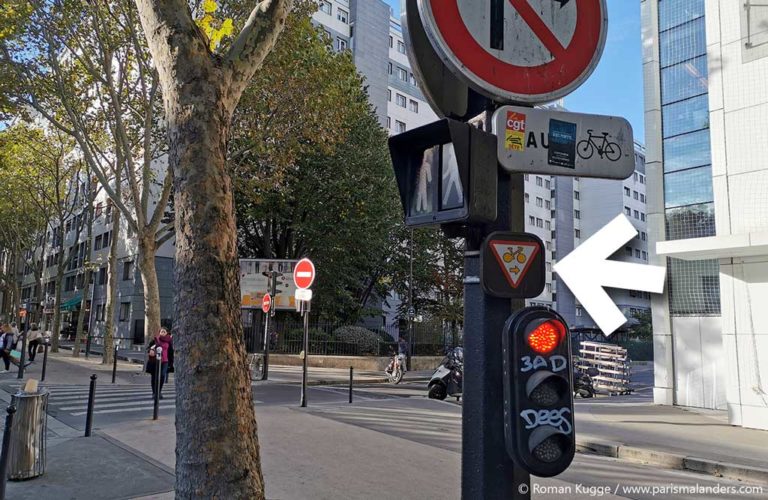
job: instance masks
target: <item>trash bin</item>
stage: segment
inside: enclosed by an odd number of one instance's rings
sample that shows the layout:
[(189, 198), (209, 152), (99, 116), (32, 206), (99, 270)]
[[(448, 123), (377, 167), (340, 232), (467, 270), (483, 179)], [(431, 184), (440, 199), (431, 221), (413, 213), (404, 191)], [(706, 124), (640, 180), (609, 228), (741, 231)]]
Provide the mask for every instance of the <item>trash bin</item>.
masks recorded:
[(12, 396), (12, 403), (17, 409), (13, 421), (8, 461), (8, 479), (15, 480), (29, 479), (42, 475), (45, 471), (47, 421), (48, 391), (42, 391), (29, 393), (20, 391)]

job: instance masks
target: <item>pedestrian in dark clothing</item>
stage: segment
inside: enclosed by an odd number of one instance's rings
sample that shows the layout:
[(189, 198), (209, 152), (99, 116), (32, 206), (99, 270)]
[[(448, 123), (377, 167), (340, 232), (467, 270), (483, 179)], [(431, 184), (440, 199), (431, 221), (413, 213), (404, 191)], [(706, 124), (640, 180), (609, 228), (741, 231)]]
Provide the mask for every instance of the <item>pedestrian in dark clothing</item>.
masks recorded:
[(14, 342), (14, 337), (11, 326), (8, 324), (2, 325), (2, 337), (0, 337), (0, 354), (2, 357), (5, 367), (3, 373), (7, 373), (10, 369), (10, 365), (11, 361), (10, 357), (10, 353), (13, 348)]
[[(146, 371), (151, 374), (152, 392), (154, 397), (158, 388), (158, 382), (157, 377), (160, 376), (159, 383), (159, 399), (163, 399), (162, 393), (162, 389), (167, 377), (169, 358), (169, 352), (172, 348), (172, 338), (164, 328), (161, 328), (158, 333), (148, 346), (148, 361)], [(161, 348), (159, 356), (156, 349)], [(158, 371), (158, 363), (160, 363)]]
[(33, 323), (30, 330), (28, 334), (28, 346), (29, 362), (33, 362), (35, 359), (38, 350), (38, 346), (41, 344), (43, 337), (42, 333), (39, 328), (37, 324)]

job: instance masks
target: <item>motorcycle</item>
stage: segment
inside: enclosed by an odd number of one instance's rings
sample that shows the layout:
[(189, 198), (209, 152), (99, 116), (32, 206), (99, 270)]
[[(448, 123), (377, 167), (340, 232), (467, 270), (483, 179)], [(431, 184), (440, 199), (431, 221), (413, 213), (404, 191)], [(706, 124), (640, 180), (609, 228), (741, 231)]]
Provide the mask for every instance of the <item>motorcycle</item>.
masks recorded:
[(443, 400), (449, 396), (459, 398), (461, 397), (463, 388), (463, 350), (460, 346), (449, 351), (433, 374), (428, 384), (428, 398), (433, 399)]
[(593, 382), (592, 376), (596, 375), (598, 371), (594, 368), (589, 368), (585, 370), (576, 367), (573, 374), (574, 388), (574, 396), (579, 396), (583, 398), (591, 398), (595, 396), (596, 392)]
[(402, 380), (405, 370), (405, 354), (396, 354), (392, 353), (391, 356), (390, 362), (385, 371), (386, 374), (390, 382), (395, 384), (399, 384)]

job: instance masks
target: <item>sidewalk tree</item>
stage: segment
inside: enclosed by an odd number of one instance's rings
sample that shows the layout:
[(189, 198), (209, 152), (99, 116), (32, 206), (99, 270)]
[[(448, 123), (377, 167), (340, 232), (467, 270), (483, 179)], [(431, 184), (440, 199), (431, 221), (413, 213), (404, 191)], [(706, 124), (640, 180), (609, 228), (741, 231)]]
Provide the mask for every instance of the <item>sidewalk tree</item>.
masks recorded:
[[(203, 497), (264, 499), (264, 489), (250, 379), (247, 374), (240, 310), (239, 269), (232, 184), (227, 165), (227, 147), (233, 113), (245, 88), (276, 42), (292, 4), (291, 0), (265, 0), (261, 2), (235, 2), (217, 18), (238, 27), (237, 36), (222, 39), (217, 46), (195, 22), (187, 0), (135, 0), (162, 90), (169, 145), (169, 163), (173, 174), (176, 227), (175, 296), (175, 325), (178, 353), (176, 365), (176, 496), (180, 498)], [(244, 4), (255, 7), (244, 15), (237, 7)], [(210, 14), (213, 0), (203, 1), (204, 10)]]
[[(89, 177), (90, 171), (86, 169), (84, 175), (86, 180), (85, 191), (85, 209), (83, 213), (85, 222), (86, 236), (83, 255), (82, 256), (84, 269), (82, 286), (80, 286), (82, 293), (80, 301), (80, 307), (76, 329), (74, 346), (72, 352), (72, 357), (79, 357), (80, 353), (80, 349), (83, 343), (85, 332), (86, 310), (88, 306), (88, 292), (90, 286), (96, 286), (95, 279), (91, 285), (93, 273), (97, 266), (93, 261), (93, 236), (94, 214), (95, 209), (94, 205), (98, 190), (95, 180)], [(90, 319), (94, 313), (94, 306), (91, 302), (91, 309), (88, 318)], [(90, 327), (86, 334), (91, 335)]]
[(5, 112), (47, 124), (71, 137), (82, 160), (91, 170), (137, 240), (137, 261), (144, 288), (145, 314), (145, 331), (154, 334), (160, 326), (160, 303), (155, 258), (158, 249), (174, 236), (172, 221), (163, 222), (173, 181), (167, 163), (167, 143), (162, 115), (159, 79), (139, 23), (137, 9), (132, 0), (113, 0), (109, 2), (31, 2), (26, 23), (0, 33), (0, 67), (8, 77), (0, 84), (5, 92)]
[(268, 56), (262, 69), (246, 90), (235, 114), (235, 133), (230, 143), (238, 225), (238, 243), (242, 257), (295, 259), (307, 255), (311, 256), (318, 271), (313, 309), (325, 320), (355, 322), (365, 311), (386, 256), (388, 235), (399, 216), (396, 190), (387, 148), (387, 136), (369, 105), (363, 82), (348, 52), (336, 52), (324, 31), (312, 24), (310, 15), (318, 6), (313, 2), (301, 2), (289, 17), (279, 45)]

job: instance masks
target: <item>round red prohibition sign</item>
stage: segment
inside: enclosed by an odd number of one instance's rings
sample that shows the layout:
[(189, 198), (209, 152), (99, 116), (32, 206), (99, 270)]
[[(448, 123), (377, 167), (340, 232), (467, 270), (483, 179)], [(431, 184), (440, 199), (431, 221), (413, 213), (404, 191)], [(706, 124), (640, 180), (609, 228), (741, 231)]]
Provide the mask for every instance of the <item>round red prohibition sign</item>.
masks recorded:
[(298, 289), (309, 289), (315, 278), (315, 267), (309, 258), (302, 258), (296, 265), (294, 269), (294, 283)]
[(573, 91), (592, 73), (603, 51), (607, 29), (607, 12), (604, 0), (419, 0), (419, 8), (427, 35), (437, 51), (452, 70), (480, 93), (499, 101), (534, 104), (553, 101)]
[(267, 314), (270, 310), (271, 306), (271, 295), (268, 293), (264, 295), (262, 303), (262, 311)]

